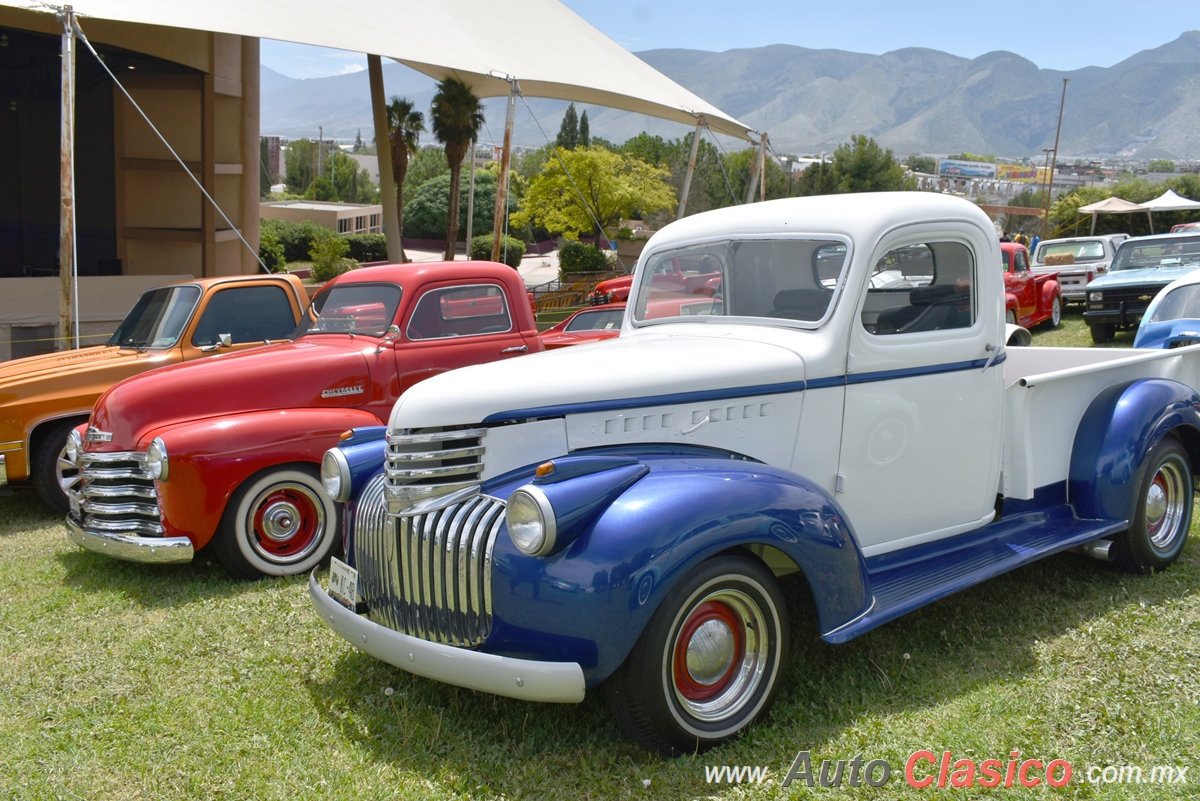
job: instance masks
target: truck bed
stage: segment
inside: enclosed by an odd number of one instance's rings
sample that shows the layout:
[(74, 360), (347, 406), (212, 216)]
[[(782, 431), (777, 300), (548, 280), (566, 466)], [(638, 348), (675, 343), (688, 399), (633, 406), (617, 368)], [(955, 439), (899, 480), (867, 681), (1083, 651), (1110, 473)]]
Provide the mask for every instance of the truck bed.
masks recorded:
[(1200, 345), (1172, 350), (1133, 350), (1098, 348), (1010, 348), (1004, 365), (1006, 386), (1002, 492), (1007, 498), (1032, 499), (1036, 489), (1066, 482), (1074, 437), (1080, 421), (1092, 400), (1106, 387), (1143, 378), (1169, 378), (1194, 388), (1200, 387)]

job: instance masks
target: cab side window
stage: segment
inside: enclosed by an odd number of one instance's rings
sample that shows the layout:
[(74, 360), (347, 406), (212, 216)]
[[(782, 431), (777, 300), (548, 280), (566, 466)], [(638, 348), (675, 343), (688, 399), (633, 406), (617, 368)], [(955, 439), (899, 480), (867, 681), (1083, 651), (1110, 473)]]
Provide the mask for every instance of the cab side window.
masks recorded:
[(1028, 265), (1026, 256), (1026, 252), (1017, 250), (1014, 255), (1014, 270), (1019, 273), (1028, 271)]
[(493, 285), (463, 286), (429, 290), (419, 299), (414, 309), (407, 328), (407, 335), (410, 340), (425, 340), (509, 332), (514, 328), (506, 297), (500, 287)]
[(878, 336), (883, 336), (972, 327), (976, 318), (975, 265), (971, 250), (961, 243), (943, 242), (909, 246), (888, 252), (877, 262), (869, 281), (861, 321), (866, 331)]
[(250, 287), (231, 287), (219, 290), (209, 299), (191, 340), (193, 346), (202, 347), (216, 344), (222, 334), (230, 334), (233, 344), (285, 339), (296, 329), (296, 321), (287, 294), (283, 288), (276, 286), (254, 286)]

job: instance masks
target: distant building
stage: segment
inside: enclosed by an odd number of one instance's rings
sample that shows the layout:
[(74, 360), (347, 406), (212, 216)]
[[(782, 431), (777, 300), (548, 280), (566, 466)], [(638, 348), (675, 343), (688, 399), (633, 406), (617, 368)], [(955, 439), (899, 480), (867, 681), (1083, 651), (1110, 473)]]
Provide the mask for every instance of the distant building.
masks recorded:
[(360, 169), (366, 169), (375, 185), (379, 185), (380, 180), (378, 155), (365, 155), (350, 153), (346, 153), (349, 157), (358, 163)]
[(297, 223), (307, 221), (343, 234), (382, 233), (382, 206), (377, 204), (357, 204), (327, 201), (301, 200), (291, 200), (260, 203), (260, 216), (265, 219), (278, 219)]
[(266, 142), (267, 150), (267, 162), (266, 167), (270, 177), (271, 183), (274, 184), (281, 181), (284, 167), (282, 150), (283, 146), (283, 141), (281, 137), (277, 136), (261, 136), (262, 140)]

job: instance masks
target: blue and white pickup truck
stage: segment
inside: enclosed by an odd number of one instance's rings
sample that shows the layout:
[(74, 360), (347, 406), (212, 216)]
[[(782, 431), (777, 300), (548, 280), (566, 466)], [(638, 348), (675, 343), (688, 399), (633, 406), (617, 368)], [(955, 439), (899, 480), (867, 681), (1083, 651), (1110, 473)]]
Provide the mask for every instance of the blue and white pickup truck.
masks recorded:
[(357, 432), (325, 457), (326, 491), (347, 505), (345, 542), (350, 566), (331, 569), (334, 596), (311, 577), (309, 593), (318, 615), (349, 643), (406, 671), (464, 687), (532, 701), (577, 702), (603, 683), (617, 720), (643, 746), (667, 754), (696, 752), (736, 735), (767, 713), (785, 675), (790, 627), (780, 581), (810, 594), (822, 637), (838, 644), (966, 587), (1048, 555), (1075, 548), (1139, 574), (1164, 569), (1180, 556), (1191, 521), (1194, 468), (1200, 459), (1200, 348), (1154, 351), (1006, 347), (1000, 247), (986, 214), (965, 200), (916, 192), (781, 200), (699, 214), (670, 225), (649, 240), (642, 277), (666, 260), (686, 274), (721, 274), (714, 293), (682, 304), (674, 318), (647, 315), (664, 291), (636, 281), (619, 339), (436, 375), (406, 392), (395, 405), (386, 432)]

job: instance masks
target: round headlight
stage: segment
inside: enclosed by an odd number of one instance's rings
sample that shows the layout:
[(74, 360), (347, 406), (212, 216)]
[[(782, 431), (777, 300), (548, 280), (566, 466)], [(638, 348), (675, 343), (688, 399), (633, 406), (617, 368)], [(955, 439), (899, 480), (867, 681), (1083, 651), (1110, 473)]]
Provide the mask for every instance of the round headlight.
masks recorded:
[(511, 493), (509, 498), (506, 513), (507, 530), (514, 544), (522, 553), (532, 556), (542, 556), (553, 550), (556, 539), (556, 523), (553, 510), (548, 499), (540, 488), (532, 485), (527, 485)]
[(351, 483), (349, 467), (344, 455), (338, 448), (327, 450), (322, 458), (321, 471), (321, 479), (324, 490), (330, 498), (336, 502), (343, 503), (347, 501)]
[(169, 470), (167, 449), (161, 437), (156, 437), (149, 445), (146, 457), (146, 467), (152, 478), (164, 482), (168, 479)]
[(74, 465), (78, 466), (79, 462), (79, 456), (83, 449), (82, 437), (77, 430), (73, 429), (68, 433), (65, 449), (65, 455), (67, 460)]

